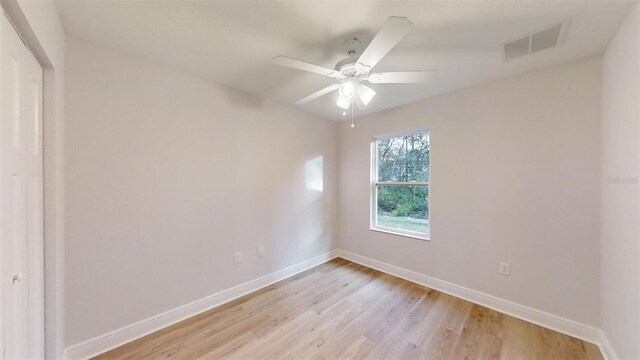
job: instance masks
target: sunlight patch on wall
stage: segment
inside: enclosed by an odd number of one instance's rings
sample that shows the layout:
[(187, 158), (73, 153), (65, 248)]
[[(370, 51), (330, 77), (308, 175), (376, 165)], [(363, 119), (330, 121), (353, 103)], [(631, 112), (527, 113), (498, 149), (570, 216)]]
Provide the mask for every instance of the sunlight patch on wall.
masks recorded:
[(319, 192), (323, 192), (323, 156), (319, 156), (310, 160), (306, 162), (305, 178), (306, 188), (309, 190)]

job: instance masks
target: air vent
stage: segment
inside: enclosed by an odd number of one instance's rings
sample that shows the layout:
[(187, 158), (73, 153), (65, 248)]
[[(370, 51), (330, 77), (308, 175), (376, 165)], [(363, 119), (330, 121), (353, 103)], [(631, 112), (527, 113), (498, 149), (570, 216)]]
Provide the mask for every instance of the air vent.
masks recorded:
[(505, 48), (504, 49), (506, 62), (519, 57), (526, 55), (530, 53), (530, 36), (514, 40), (505, 44)]
[(563, 36), (566, 30), (567, 21), (565, 21), (546, 28), (542, 30), (508, 41), (504, 43), (504, 57), (505, 61), (510, 61), (517, 58), (533, 53), (547, 49), (557, 47), (561, 42)]

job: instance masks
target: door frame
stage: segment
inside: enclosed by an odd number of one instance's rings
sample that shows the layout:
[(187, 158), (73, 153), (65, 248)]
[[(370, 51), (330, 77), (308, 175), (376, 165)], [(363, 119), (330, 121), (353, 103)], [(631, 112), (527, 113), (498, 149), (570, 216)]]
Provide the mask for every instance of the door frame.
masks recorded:
[[(44, 346), (46, 358), (64, 358), (64, 167), (64, 34), (53, 3), (44, 2), (39, 4), (21, 0), (0, 0), (0, 6), (38, 62), (43, 70), (43, 155), (44, 241), (44, 280), (45, 342)], [(60, 29), (60, 34), (52, 30)]]

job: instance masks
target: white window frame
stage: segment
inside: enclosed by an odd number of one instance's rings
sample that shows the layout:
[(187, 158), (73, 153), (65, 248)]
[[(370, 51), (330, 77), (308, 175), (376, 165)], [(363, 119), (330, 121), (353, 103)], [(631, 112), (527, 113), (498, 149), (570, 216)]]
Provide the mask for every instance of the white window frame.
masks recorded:
[[(431, 188), (430, 181), (424, 182), (411, 181), (409, 182), (392, 182), (378, 181), (378, 149), (377, 145), (379, 140), (384, 139), (408, 136), (420, 133), (427, 133), (429, 141), (429, 180), (431, 180), (431, 143), (430, 135), (431, 133), (429, 129), (421, 129), (408, 132), (397, 133), (393, 134), (375, 137), (371, 144), (371, 157), (370, 214), (370, 230), (413, 238), (421, 240), (430, 241), (430, 236), (432, 231), (431, 220)], [(429, 233), (423, 233), (377, 225), (377, 187), (382, 185), (396, 186), (401, 185), (426, 186), (428, 191), (428, 200), (427, 204), (429, 217), (428, 216)]]

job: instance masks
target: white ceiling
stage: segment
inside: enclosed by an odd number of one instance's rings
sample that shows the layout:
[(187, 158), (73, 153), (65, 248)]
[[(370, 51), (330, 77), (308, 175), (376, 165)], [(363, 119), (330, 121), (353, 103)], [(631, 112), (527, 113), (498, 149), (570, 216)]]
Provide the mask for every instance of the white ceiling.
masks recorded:
[[(345, 39), (355, 36), (368, 43), (389, 16), (407, 16), (416, 26), (412, 32), (375, 67), (374, 71), (390, 71), (439, 69), (437, 79), (428, 84), (371, 84), (378, 94), (362, 114), (379, 111), (469, 86), (599, 53), (603, 50), (630, 6), (630, 2), (608, 1), (410, 1), (388, 2), (358, 1), (259, 1), (67, 1), (57, 1), (57, 7), (67, 34), (189, 72), (216, 82), (318, 115), (337, 121), (341, 112), (335, 104), (335, 93), (300, 106), (292, 105), (295, 101), (331, 83), (332, 79), (271, 64), (271, 57), (284, 55), (332, 68), (340, 60), (347, 56), (342, 46)], [(569, 18), (568, 30), (562, 46), (508, 62), (503, 62), (502, 42), (540, 29)]]

